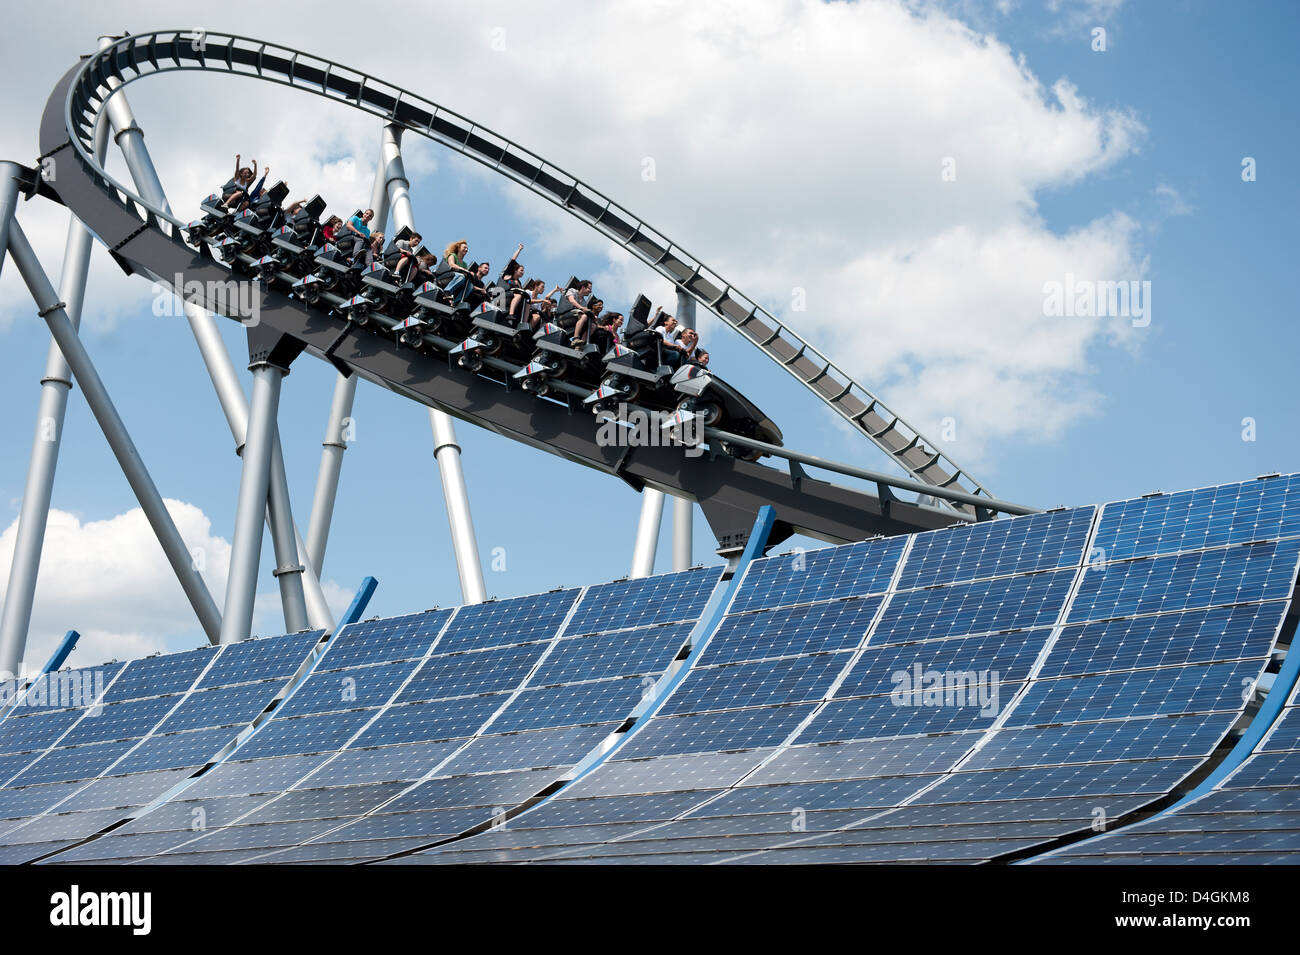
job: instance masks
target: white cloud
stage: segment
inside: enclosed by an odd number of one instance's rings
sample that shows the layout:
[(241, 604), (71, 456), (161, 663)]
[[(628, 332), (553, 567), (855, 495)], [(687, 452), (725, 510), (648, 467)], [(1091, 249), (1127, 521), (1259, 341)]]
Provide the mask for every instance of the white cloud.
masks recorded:
[[(29, 668), (42, 666), (67, 629), (77, 629), (82, 635), (73, 662), (99, 662), (107, 658), (130, 659), (158, 650), (190, 645), (202, 639), (187, 601), (142, 511), (138, 508), (106, 520), (81, 522), (76, 515), (57, 509), (50, 510), (25, 661)], [(170, 499), (166, 506), (188, 547), (203, 561), (205, 580), (219, 602), (223, 593), (230, 549), (227, 541), (211, 534), (211, 522), (197, 506)], [(0, 586), (7, 586), (18, 522), (16, 518), (0, 537)]]
[[(29, 669), (43, 665), (68, 629), (77, 629), (82, 636), (70, 664), (87, 665), (110, 659), (133, 659), (149, 653), (201, 645), (206, 640), (142, 510), (136, 508), (106, 520), (82, 522), (76, 515), (54, 508), (50, 512), (25, 660)], [(231, 548), (228, 540), (212, 534), (210, 520), (200, 508), (186, 502), (166, 500), (167, 507), (218, 606), (222, 607)], [(256, 595), (254, 632), (262, 635), (284, 632), (278, 588)], [(18, 523), (16, 518), (0, 536), (0, 587), (7, 587)], [(330, 579), (322, 587), (336, 617), (350, 602), (352, 594)]]
[(1153, 191), (1165, 215), (1169, 217), (1175, 217), (1191, 215), (1194, 209), (1182, 196), (1176, 188), (1166, 183), (1159, 183)]

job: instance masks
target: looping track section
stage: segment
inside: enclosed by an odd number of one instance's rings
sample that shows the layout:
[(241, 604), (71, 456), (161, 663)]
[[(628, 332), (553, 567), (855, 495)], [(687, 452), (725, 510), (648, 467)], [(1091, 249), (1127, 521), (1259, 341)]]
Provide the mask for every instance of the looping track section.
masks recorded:
[[(512, 141), (452, 111), (359, 71), (272, 43), (234, 35), (191, 31), (159, 31), (125, 37), (84, 59), (68, 87), (62, 118), (79, 160), (87, 172), (137, 210), (145, 222), (172, 236), (185, 224), (154, 207), (112, 177), (93, 159), (93, 131), (112, 77), (124, 85), (147, 75), (183, 70), (196, 70), (245, 76), (292, 87), (347, 104), (463, 154), (551, 202), (623, 248), (684, 291), (744, 337), (876, 445), (909, 475), (931, 486), (990, 496), (988, 491), (874, 395), (800, 335), (664, 235), (592, 187)], [(42, 149), (50, 149), (48, 129), (42, 129)], [(974, 513), (969, 505), (948, 503), (966, 514)]]

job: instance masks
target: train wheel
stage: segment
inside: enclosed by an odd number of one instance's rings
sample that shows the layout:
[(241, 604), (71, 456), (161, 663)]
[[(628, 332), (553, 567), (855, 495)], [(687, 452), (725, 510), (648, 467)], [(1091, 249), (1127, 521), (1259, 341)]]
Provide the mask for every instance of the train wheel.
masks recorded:
[(721, 442), (722, 450), (730, 456), (737, 459), (750, 462), (758, 461), (763, 455), (762, 451), (741, 447), (728, 442)]
[(722, 416), (722, 407), (715, 402), (693, 398), (687, 398), (678, 403), (677, 410), (701, 415), (704, 426), (709, 427), (716, 425)]

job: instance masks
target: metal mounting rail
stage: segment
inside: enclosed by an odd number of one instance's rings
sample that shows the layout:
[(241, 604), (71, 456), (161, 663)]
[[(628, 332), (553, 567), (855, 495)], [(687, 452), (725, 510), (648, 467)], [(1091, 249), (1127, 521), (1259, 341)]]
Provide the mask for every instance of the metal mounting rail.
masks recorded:
[(804, 464), (877, 484), (880, 498), (887, 499), (889, 493), (884, 489), (895, 489), (929, 495), (945, 503), (967, 505), (982, 513), (981, 519), (996, 513), (1020, 516), (1041, 513), (1041, 509), (948, 489), (933, 489), (920, 482), (861, 468), (713, 428), (705, 428), (703, 433), (706, 438), (737, 445), (785, 459), (795, 464)]
[[(202, 70), (240, 75), (298, 88), (372, 114), (457, 151), (543, 197), (618, 244), (701, 303), (799, 381), (925, 487), (951, 490), (963, 495), (992, 499), (988, 491), (916, 430), (804, 338), (668, 238), (594, 188), (514, 142), (446, 108), (356, 70), (276, 44), (220, 32), (156, 31), (122, 38), (85, 59), (68, 89), (64, 121), (79, 161), (142, 220), (169, 235), (183, 224), (114, 179), (93, 158), (92, 142), (95, 119), (108, 94), (109, 76), (125, 84), (146, 75), (179, 70)], [(948, 504), (970, 516), (976, 506), (953, 497)]]

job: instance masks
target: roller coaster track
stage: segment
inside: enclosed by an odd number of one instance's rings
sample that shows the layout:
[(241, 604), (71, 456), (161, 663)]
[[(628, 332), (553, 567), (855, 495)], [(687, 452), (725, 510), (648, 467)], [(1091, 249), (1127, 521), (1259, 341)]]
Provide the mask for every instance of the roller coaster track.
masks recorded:
[[(986, 496), (990, 493), (917, 431), (804, 338), (661, 233), (584, 182), (506, 138), (450, 110), (353, 69), (274, 44), (235, 35), (188, 31), (159, 31), (125, 37), (84, 60), (68, 87), (63, 118), (79, 161), (124, 202), (135, 205), (152, 226), (168, 231), (184, 224), (154, 208), (95, 164), (90, 146), (96, 116), (111, 76), (124, 85), (145, 75), (178, 70), (200, 70), (246, 76), (290, 86), (345, 103), (468, 156), (558, 206), (613, 241), (686, 292), (759, 349), (870, 440), (907, 473), (925, 485)], [(970, 516), (971, 505), (945, 502)]]
[[(648, 486), (698, 502), (724, 554), (740, 552), (759, 508), (769, 504), (777, 510), (773, 544), (796, 532), (834, 543), (933, 528), (1000, 513), (1023, 514), (1035, 510), (961, 488), (953, 473), (937, 484), (923, 476), (912, 480), (855, 469), (766, 445), (756, 450), (788, 460), (788, 471), (719, 454), (717, 441), (749, 440), (707, 428), (711, 453), (692, 457), (673, 445), (629, 447), (600, 442), (592, 417), (581, 410), (582, 388), (556, 381), (558, 399), (536, 397), (510, 381), (514, 367), (489, 356), (482, 371), (469, 372), (368, 328), (357, 327), (270, 285), (258, 284), (258, 322), (248, 329), (250, 361), (270, 360), (285, 367), (303, 350), (394, 392), (501, 435), (619, 478), (638, 490)], [(171, 70), (202, 69), (294, 86), (345, 103), (478, 158), (583, 217), (672, 276), (692, 259), (609, 202), (593, 215), (594, 194), (572, 178), (462, 118), (362, 74), (281, 47), (233, 36), (167, 31), (124, 37), (68, 69), (47, 100), (40, 128), (40, 169), (28, 169), (28, 192), (58, 201), (73, 212), (127, 273), (144, 275), (200, 306), (222, 314), (232, 273), (207, 250), (186, 243), (184, 222), (152, 204), (109, 175), (87, 147), (112, 93), (138, 78)], [(709, 287), (726, 290), (701, 299), (725, 316), (741, 298), (713, 274), (693, 265), (679, 283), (698, 299)], [(900, 434), (893, 419), (875, 425), (879, 402), (858, 400), (851, 384), (836, 384), (833, 407), (862, 407), (853, 414), (859, 425), (872, 424), (873, 440)], [(733, 326), (779, 355), (780, 326), (753, 305)], [(876, 483), (876, 495), (808, 477), (800, 461)], [(909, 459), (923, 452), (908, 470), (933, 478), (938, 457), (913, 436), (899, 452)], [(952, 509), (898, 499), (893, 490), (931, 491)], [(782, 365), (797, 374), (810, 351), (802, 345)], [(816, 392), (835, 378), (827, 371), (805, 376)], [(445, 355), (453, 344), (428, 335), (425, 339)]]

